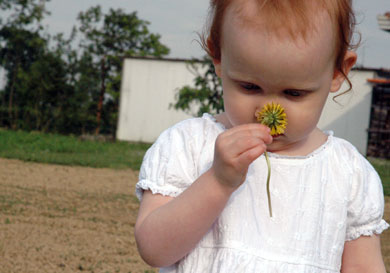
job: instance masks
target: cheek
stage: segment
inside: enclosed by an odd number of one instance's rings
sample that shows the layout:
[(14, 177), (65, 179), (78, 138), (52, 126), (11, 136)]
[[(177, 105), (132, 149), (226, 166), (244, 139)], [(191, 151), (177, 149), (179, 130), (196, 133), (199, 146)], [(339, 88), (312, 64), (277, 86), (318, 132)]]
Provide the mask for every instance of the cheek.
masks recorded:
[(244, 119), (248, 120), (248, 118), (253, 116), (254, 118), (255, 111), (255, 107), (251, 104), (244, 101), (246, 100), (235, 99), (230, 97), (225, 100), (224, 99), (225, 112), (227, 112), (232, 118), (240, 120)]
[(304, 106), (294, 109), (286, 109), (287, 118), (288, 120), (287, 129), (291, 128), (295, 128), (300, 131), (302, 132), (306, 132), (311, 130), (316, 127), (321, 114), (321, 106), (318, 105), (318, 107), (302, 107)]
[(234, 96), (224, 95), (224, 102), (225, 112), (227, 115), (231, 124), (234, 126), (242, 124), (255, 122), (255, 117), (256, 105), (253, 99), (249, 99), (245, 96), (241, 96), (235, 95)]
[(291, 117), (295, 123), (303, 123), (301, 124), (310, 123), (317, 123), (321, 115), (322, 111), (327, 99), (329, 93), (325, 91), (321, 90), (317, 94), (298, 104), (294, 104), (286, 105), (286, 109), (287, 117), (291, 116)]
[(233, 109), (240, 109), (240, 111), (248, 112), (249, 111), (258, 104), (259, 104), (258, 99), (256, 96), (243, 93), (241, 89), (240, 91), (237, 86), (233, 86), (227, 84), (223, 86), (223, 96), (225, 108), (225, 110), (229, 108)]

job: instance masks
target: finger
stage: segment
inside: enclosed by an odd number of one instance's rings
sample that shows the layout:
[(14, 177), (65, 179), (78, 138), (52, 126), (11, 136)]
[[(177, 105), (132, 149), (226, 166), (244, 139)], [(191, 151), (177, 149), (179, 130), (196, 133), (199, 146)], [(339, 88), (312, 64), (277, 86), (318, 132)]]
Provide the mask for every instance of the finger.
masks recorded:
[(248, 123), (250, 124), (245, 124), (237, 126), (225, 131), (223, 135), (228, 136), (239, 132), (252, 131), (264, 131), (268, 133), (269, 135), (270, 131), (270, 128), (262, 124), (256, 123)]
[(242, 136), (244, 137), (236, 138), (231, 144), (228, 148), (227, 146), (226, 149), (230, 150), (234, 156), (235, 157), (237, 157), (249, 150), (257, 146), (266, 144), (265, 143), (262, 139), (258, 137), (248, 136)]
[(254, 147), (265, 143), (268, 144), (272, 142), (272, 138), (269, 133), (268, 134), (269, 129), (265, 130), (263, 126), (257, 126), (260, 124), (249, 124), (247, 125), (240, 126), (239, 130), (234, 130), (233, 133), (227, 134), (223, 133), (218, 136), (215, 145), (215, 152), (223, 158), (227, 158), (234, 159), (241, 155), (241, 154)]
[(247, 168), (250, 164), (260, 156), (266, 151), (266, 146), (265, 144), (261, 144), (261, 145), (256, 146), (246, 151), (239, 156), (237, 160), (239, 167), (243, 169), (243, 168)]
[(237, 130), (229, 134), (224, 136), (226, 138), (230, 138), (233, 140), (238, 138), (247, 137), (253, 137), (261, 139), (261, 140), (267, 144), (273, 143), (272, 142), (273, 138), (270, 134), (270, 129), (266, 126), (267, 130), (263, 130), (265, 129), (261, 127), (253, 127), (251, 128), (244, 128), (241, 130)]

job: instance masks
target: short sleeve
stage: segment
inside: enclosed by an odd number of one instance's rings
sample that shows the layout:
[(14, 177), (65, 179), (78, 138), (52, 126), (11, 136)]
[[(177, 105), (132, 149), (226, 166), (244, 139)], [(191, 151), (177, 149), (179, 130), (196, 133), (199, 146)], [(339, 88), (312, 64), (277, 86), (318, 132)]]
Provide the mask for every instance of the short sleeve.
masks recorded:
[(379, 176), (372, 166), (364, 157), (360, 155), (354, 161), (355, 167), (352, 178), (352, 182), (350, 195), (347, 214), (347, 228), (346, 241), (354, 240), (362, 236), (370, 236), (374, 234), (380, 234), (390, 226), (383, 220), (384, 206), (384, 202), (383, 187)]
[(194, 181), (196, 176), (194, 162), (194, 141), (191, 135), (191, 128), (186, 122), (172, 127), (163, 132), (156, 141), (149, 149), (145, 155), (141, 166), (138, 183), (136, 185), (136, 194), (139, 200), (142, 200), (143, 190), (150, 190), (154, 194), (163, 194), (161, 195), (176, 197), (188, 187)]

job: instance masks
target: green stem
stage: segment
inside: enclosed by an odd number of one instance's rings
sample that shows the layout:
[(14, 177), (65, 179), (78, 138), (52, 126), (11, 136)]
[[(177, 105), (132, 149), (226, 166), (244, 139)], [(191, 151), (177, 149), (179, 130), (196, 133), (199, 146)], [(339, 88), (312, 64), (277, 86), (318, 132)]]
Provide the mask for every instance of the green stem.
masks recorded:
[(272, 208), (271, 204), (270, 187), (269, 189), (270, 182), (271, 168), (269, 158), (267, 153), (265, 150), (265, 156), (267, 164), (268, 169), (267, 182), (267, 190), (268, 204), (270, 217), (272, 217)]

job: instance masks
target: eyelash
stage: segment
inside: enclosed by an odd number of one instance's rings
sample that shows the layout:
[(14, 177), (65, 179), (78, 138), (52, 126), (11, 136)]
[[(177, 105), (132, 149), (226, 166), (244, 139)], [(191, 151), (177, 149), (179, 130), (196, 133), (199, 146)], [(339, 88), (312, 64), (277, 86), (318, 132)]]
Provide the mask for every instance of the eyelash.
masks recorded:
[(248, 91), (250, 91), (259, 90), (260, 88), (259, 86), (249, 83), (240, 83), (240, 86), (244, 89)]
[(292, 97), (299, 97), (303, 95), (301, 92), (294, 90), (285, 90), (284, 93), (285, 94)]
[[(251, 92), (258, 92), (262, 89), (260, 87), (254, 84), (248, 83), (240, 83), (239, 85), (245, 90)], [(305, 95), (303, 92), (295, 90), (284, 90), (283, 93), (288, 96), (293, 97), (300, 97)]]

